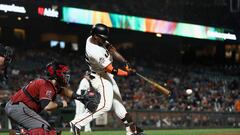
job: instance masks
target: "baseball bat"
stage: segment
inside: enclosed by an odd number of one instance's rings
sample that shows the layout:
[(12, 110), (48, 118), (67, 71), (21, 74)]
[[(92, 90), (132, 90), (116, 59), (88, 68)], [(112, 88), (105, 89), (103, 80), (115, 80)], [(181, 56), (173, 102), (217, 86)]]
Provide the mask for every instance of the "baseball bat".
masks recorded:
[(156, 87), (157, 89), (158, 90), (166, 96), (170, 96), (171, 95), (171, 91), (165, 88), (156, 82), (155, 82), (151, 80), (146, 77), (145, 77), (139, 73), (136, 73), (136, 75), (143, 79), (147, 82)]

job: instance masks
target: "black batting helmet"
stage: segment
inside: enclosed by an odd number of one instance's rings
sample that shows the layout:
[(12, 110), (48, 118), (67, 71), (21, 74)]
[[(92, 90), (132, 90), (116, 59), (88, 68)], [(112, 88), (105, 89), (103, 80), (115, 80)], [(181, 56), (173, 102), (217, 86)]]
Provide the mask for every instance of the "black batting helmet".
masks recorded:
[(46, 68), (47, 76), (49, 79), (55, 79), (60, 87), (65, 86), (67, 86), (69, 84), (70, 76), (69, 71), (70, 73), (69, 67), (66, 65), (65, 64), (54, 61), (53, 62), (49, 62), (51, 63), (47, 64)]
[(97, 35), (103, 38), (104, 39), (108, 39), (109, 35), (109, 29), (106, 25), (99, 23), (94, 25), (93, 26), (91, 30), (91, 33), (89, 34), (93, 35)]

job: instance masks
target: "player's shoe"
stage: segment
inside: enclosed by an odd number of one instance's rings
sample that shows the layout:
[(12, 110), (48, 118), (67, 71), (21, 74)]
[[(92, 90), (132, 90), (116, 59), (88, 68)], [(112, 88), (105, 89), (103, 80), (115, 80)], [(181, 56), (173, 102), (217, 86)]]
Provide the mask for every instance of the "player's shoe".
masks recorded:
[(134, 134), (135, 135), (147, 135), (143, 132), (138, 133)]
[(84, 128), (84, 132), (92, 132), (92, 130), (90, 126), (91, 125), (86, 125)]
[(56, 133), (57, 135), (61, 135), (62, 134), (62, 130), (58, 130)]
[(73, 132), (73, 135), (80, 135), (80, 130), (82, 129), (80, 129), (70, 122), (71, 131)]
[(137, 132), (136, 135), (146, 135), (143, 130), (144, 129), (139, 128), (141, 127), (136, 127)]
[[(28, 131), (26, 129), (22, 128), (21, 127), (19, 134), (20, 135), (29, 135)], [(16, 132), (16, 135), (19, 133), (17, 132)]]
[(142, 132), (139, 133), (132, 133), (128, 135), (147, 135)]
[(129, 131), (131, 130), (127, 129), (126, 135), (146, 135), (143, 130), (144, 129), (142, 129), (138, 127), (136, 127), (136, 129), (137, 133), (133, 133)]
[(90, 129), (85, 129), (84, 132), (92, 132), (92, 130)]

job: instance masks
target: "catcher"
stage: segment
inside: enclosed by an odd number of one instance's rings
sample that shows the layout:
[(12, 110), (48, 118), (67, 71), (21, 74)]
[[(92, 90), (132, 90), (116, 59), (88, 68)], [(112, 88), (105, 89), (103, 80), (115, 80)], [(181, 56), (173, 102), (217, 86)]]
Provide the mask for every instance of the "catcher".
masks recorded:
[(62, 63), (56, 62), (55, 61), (47, 64), (46, 68), (47, 78), (36, 79), (32, 81), (22, 88), (14, 95), (9, 100), (5, 107), (5, 111), (8, 116), (11, 120), (12, 123), (15, 123), (26, 129), (24, 132), (29, 135), (57, 135), (56, 130), (52, 127), (50, 125), (47, 121), (42, 118), (39, 114), (42, 110), (47, 111), (52, 111), (58, 108), (67, 107), (67, 103), (65, 100), (61, 101), (55, 101), (56, 95), (60, 94), (63, 96), (68, 97), (73, 99), (82, 100), (85, 98), (77, 94), (72, 91), (62, 89), (62, 87), (67, 87), (69, 84), (70, 75), (68, 66)]

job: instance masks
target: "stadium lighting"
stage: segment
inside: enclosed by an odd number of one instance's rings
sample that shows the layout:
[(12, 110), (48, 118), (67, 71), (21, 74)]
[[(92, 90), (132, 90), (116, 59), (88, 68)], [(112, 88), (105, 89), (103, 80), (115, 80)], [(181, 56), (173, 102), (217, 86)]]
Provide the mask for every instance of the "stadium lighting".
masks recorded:
[(162, 34), (158, 33), (155, 35), (158, 37), (162, 37)]
[(59, 44), (60, 44), (60, 48), (63, 49), (65, 48), (65, 42), (64, 41), (60, 41)]
[(59, 41), (51, 40), (50, 43), (50, 47), (54, 47), (58, 45)]
[(72, 43), (72, 50), (77, 51), (79, 50), (78, 45), (77, 43)]
[(17, 20), (21, 21), (23, 19), (21, 17), (17, 17)]

